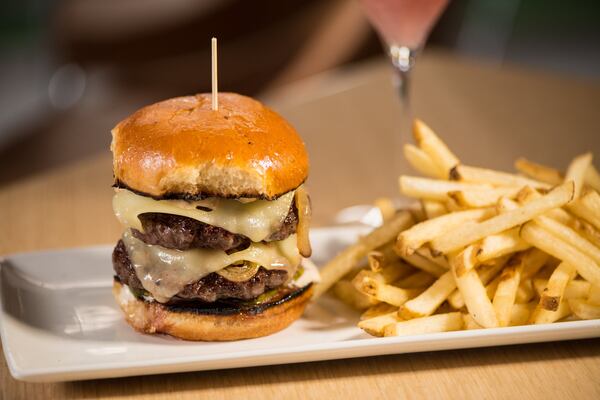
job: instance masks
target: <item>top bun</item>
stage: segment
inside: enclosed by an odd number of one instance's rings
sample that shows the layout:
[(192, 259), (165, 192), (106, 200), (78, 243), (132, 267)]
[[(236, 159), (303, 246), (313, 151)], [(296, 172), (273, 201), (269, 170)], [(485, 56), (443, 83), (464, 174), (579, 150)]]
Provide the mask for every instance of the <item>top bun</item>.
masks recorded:
[(144, 107), (119, 123), (112, 131), (113, 168), (116, 186), (127, 188), (138, 193), (156, 198), (177, 198), (192, 199), (205, 197), (252, 198), (273, 199), (301, 185), (308, 175), (308, 159), (304, 144), (293, 127), (279, 115), (259, 102), (248, 97), (232, 93), (218, 93), (219, 110), (211, 110), (211, 94), (204, 93), (198, 95), (174, 98)]

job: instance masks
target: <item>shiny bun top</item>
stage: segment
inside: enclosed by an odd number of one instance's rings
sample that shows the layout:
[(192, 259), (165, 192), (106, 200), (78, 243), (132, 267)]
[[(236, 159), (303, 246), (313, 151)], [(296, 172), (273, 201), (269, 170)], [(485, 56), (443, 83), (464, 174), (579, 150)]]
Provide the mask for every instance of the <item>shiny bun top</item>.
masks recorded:
[(259, 102), (248, 97), (232, 93), (219, 93), (219, 110), (211, 110), (211, 94), (204, 93), (198, 95), (174, 98), (144, 107), (119, 123), (112, 131), (113, 168), (116, 186), (128, 188), (138, 193), (157, 198), (243, 197), (273, 199), (301, 185), (308, 175), (309, 162), (304, 144), (292, 126), (279, 115)]

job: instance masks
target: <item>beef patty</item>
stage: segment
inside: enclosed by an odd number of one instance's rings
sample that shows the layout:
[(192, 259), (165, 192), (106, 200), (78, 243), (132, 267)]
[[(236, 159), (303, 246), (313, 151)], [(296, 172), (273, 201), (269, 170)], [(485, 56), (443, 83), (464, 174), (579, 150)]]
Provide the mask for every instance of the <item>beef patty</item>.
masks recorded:
[[(132, 228), (133, 235), (148, 244), (161, 246), (172, 249), (185, 250), (196, 248), (206, 248), (222, 250), (229, 253), (242, 250), (248, 247), (252, 241), (244, 235), (232, 233), (222, 228), (214, 226), (183, 216), (159, 213), (145, 213), (138, 215), (144, 231), (144, 233)], [(298, 221), (297, 210), (293, 203), (289, 212), (279, 229), (268, 237), (265, 241), (276, 241), (285, 239), (296, 231)]]
[[(230, 281), (216, 273), (212, 273), (197, 281), (186, 285), (169, 303), (194, 300), (209, 303), (224, 299), (230, 299), (251, 300), (267, 291), (283, 284), (287, 279), (288, 271), (280, 270), (268, 270), (260, 267), (257, 273), (248, 281), (240, 282)], [(128, 256), (124, 243), (120, 239), (112, 254), (113, 267), (119, 281), (135, 291), (144, 291), (143, 287)]]

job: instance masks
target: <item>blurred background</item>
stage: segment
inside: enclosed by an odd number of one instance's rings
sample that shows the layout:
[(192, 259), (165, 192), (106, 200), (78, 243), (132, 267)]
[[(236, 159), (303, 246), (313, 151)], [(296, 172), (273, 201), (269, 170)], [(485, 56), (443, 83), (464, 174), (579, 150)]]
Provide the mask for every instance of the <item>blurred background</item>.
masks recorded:
[[(365, 17), (358, 2), (351, 0), (256, 0), (4, 0), (0, 6), (0, 187), (23, 177), (106, 150), (110, 142), (110, 129), (120, 120), (139, 107), (169, 97), (210, 90), (210, 36), (219, 37), (219, 90), (238, 92), (262, 98), (281, 87), (310, 76), (336, 68), (345, 68), (372, 58), (384, 58), (381, 44)], [(570, 2), (555, 0), (455, 0), (450, 3), (431, 34), (427, 46), (465, 57), (479, 59), (490, 65), (520, 64), (585, 81), (599, 81), (600, 75), (600, 2), (592, 0)]]

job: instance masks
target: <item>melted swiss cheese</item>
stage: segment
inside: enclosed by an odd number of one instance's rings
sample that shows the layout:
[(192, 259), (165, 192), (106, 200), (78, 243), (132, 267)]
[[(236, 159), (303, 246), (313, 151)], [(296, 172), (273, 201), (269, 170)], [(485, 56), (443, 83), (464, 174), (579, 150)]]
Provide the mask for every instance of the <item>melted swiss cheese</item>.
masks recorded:
[(232, 199), (214, 198), (191, 202), (180, 200), (155, 200), (151, 198), (138, 195), (128, 190), (117, 190), (113, 198), (113, 209), (118, 219), (124, 226), (143, 231), (138, 215), (145, 213), (161, 213), (185, 216), (213, 226), (220, 227), (230, 232), (247, 236), (252, 242), (259, 242), (266, 239), (281, 226), (290, 209), (294, 196), (295, 190), (287, 193), (272, 201), (256, 200), (249, 202), (244, 202)]
[(154, 299), (162, 303), (166, 302), (186, 286), (214, 272), (240, 261), (250, 261), (260, 265), (267, 269), (286, 269), (290, 277), (294, 275), (295, 270), (301, 259), (297, 248), (296, 235), (291, 235), (285, 240), (267, 243), (253, 243), (245, 250), (229, 254), (219, 250), (205, 249), (195, 249), (183, 251), (170, 249), (154, 245), (149, 245), (134, 237), (129, 229), (124, 232), (122, 238), (137, 276), (145, 289), (153, 295)]

